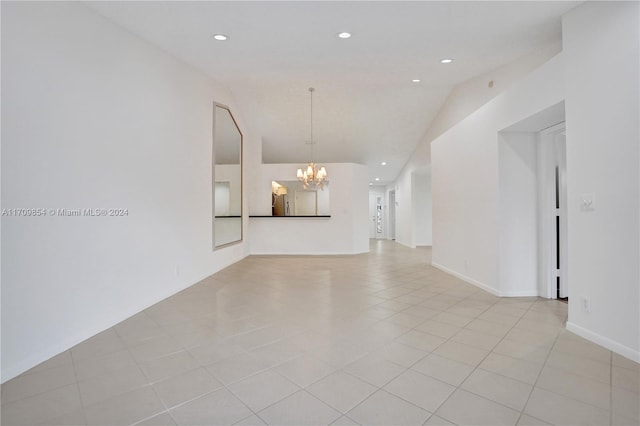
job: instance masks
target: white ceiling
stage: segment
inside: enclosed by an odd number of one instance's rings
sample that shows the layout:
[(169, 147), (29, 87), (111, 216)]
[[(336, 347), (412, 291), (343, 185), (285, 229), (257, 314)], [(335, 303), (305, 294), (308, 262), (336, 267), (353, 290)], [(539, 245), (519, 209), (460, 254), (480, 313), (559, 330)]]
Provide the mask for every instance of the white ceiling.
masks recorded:
[[(414, 150), (453, 86), (561, 39), (561, 16), (578, 2), (477, 2), (392, 1), (292, 2), (222, 2), (206, 1), (184, 2), (109, 1), (86, 3), (93, 9), (227, 85), (233, 92), (244, 119), (249, 122), (254, 133), (263, 137), (263, 161), (306, 163), (309, 159), (309, 88), (314, 86), (314, 138), (316, 142), (314, 157), (318, 162), (355, 162), (369, 165), (371, 180), (379, 176), (382, 182), (393, 181)], [(229, 40), (221, 42), (212, 39), (214, 33), (228, 34)], [(341, 31), (350, 31), (354, 36), (345, 40), (336, 37)], [(449, 57), (455, 58), (455, 63), (443, 65), (439, 61)], [(421, 83), (411, 83), (414, 78), (422, 79)]]

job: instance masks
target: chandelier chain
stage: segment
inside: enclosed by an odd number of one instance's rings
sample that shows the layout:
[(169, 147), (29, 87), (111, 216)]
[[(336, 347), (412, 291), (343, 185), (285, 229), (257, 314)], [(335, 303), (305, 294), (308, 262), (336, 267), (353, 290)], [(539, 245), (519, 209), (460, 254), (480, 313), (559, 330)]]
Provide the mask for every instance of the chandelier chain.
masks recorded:
[(314, 151), (313, 153), (314, 143), (315, 143), (313, 137), (313, 93), (315, 89), (313, 88), (309, 88), (310, 96), (310, 137), (311, 157), (311, 161), (313, 164), (313, 157)]
[(327, 178), (327, 172), (324, 166), (318, 167), (313, 161), (313, 146), (315, 142), (313, 139), (313, 96), (314, 88), (309, 88), (310, 96), (310, 136), (311, 140), (309, 141), (310, 147), (311, 159), (310, 163), (306, 165), (304, 169), (303, 168), (297, 169), (297, 177), (300, 182), (302, 182), (305, 189), (314, 188), (318, 188), (322, 191)]

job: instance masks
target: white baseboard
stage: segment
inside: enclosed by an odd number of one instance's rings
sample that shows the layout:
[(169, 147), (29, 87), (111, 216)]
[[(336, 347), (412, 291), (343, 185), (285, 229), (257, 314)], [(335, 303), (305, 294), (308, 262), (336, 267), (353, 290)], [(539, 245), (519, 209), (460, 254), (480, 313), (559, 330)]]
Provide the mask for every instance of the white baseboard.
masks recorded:
[(459, 273), (441, 265), (432, 261), (432, 266), (458, 278), (463, 280), (484, 290), (496, 296), (500, 297), (501, 295), (497, 290), (481, 282)]
[(270, 252), (252, 251), (249, 256), (335, 256), (352, 255), (356, 255), (365, 253), (369, 253), (368, 249), (367, 251), (347, 252), (298, 252), (300, 251), (292, 252)]
[(396, 238), (395, 242), (403, 246), (413, 249), (417, 247), (414, 245), (408, 244), (404, 242), (397, 239)]
[(566, 329), (592, 342), (604, 347), (618, 354), (634, 361), (640, 364), (640, 351), (634, 349), (619, 343), (604, 336), (600, 335), (582, 327), (570, 322), (567, 322)]
[(517, 292), (502, 292), (500, 293), (500, 297), (537, 297), (539, 292), (535, 291), (523, 291), (519, 292), (515, 291)]
[(449, 274), (461, 279), (486, 291), (496, 296), (501, 297), (525, 297), (538, 296), (537, 291), (507, 292), (501, 292), (481, 282), (452, 270), (441, 265), (437, 263), (432, 262), (432, 266), (433, 266)]

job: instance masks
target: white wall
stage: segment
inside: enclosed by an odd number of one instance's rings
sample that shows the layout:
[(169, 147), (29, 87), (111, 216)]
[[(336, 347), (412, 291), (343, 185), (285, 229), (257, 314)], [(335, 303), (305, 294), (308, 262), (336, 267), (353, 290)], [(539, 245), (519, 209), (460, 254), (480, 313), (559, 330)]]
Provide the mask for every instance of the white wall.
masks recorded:
[[(584, 3), (563, 18), (563, 52), (438, 137), (432, 144), (433, 214), (434, 232), (433, 263), (496, 294), (512, 294), (513, 287), (505, 278), (510, 274), (502, 268), (501, 247), (507, 247), (499, 222), (502, 195), (522, 196), (500, 185), (500, 173), (515, 173), (532, 186), (531, 177), (499, 163), (500, 155), (506, 155), (498, 143), (498, 132), (544, 109), (553, 107), (566, 97), (568, 208), (569, 220), (569, 329), (632, 359), (639, 360), (640, 335), (639, 200), (640, 196), (638, 130), (639, 103), (638, 64), (639, 38), (638, 3), (632, 2)], [(583, 213), (580, 208), (581, 194), (596, 193), (596, 211)], [(582, 310), (582, 297), (591, 299), (592, 313)], [(532, 253), (521, 251), (521, 261), (531, 264)], [(521, 232), (530, 232), (531, 226), (527, 224)], [(533, 200), (527, 196), (525, 203), (532, 204)]]
[(240, 165), (221, 165), (219, 164), (215, 166), (215, 182), (228, 182), (228, 188), (227, 201), (229, 214), (235, 216), (241, 215), (242, 209), (242, 173)]
[(397, 179), (395, 184), (396, 198), (396, 242), (411, 248), (415, 248), (414, 235), (413, 202), (412, 193), (413, 186), (412, 181), (413, 172), (402, 172)]
[(430, 246), (432, 242), (432, 211), (431, 177), (428, 169), (415, 169), (409, 163), (397, 178), (395, 184), (390, 188), (396, 190), (396, 242), (412, 248), (418, 246)]
[[(249, 228), (250, 250), (251, 254), (352, 254), (368, 252), (368, 184), (366, 167), (358, 164), (338, 163), (324, 164), (328, 172), (330, 184), (330, 218), (301, 218), (283, 217), (251, 218)], [(253, 170), (254, 176), (252, 192), (253, 196), (250, 211), (251, 215), (271, 215), (271, 181), (284, 181), (296, 176), (297, 164), (263, 164)]]
[[(560, 52), (561, 45), (559, 41), (537, 51), (532, 52), (512, 62), (461, 83), (452, 90), (444, 104), (429, 126), (415, 151), (391, 187), (403, 187), (405, 193), (411, 193), (407, 187), (408, 181), (413, 173), (429, 176), (429, 189), (431, 185), (431, 144), (433, 140), (451, 128), (485, 104), (511, 87), (519, 80)], [(397, 233), (397, 242), (412, 247), (419, 245), (432, 245), (434, 231), (428, 232), (433, 228), (431, 208), (432, 200), (432, 192), (420, 189), (412, 193), (412, 197), (404, 197), (403, 206), (399, 205), (396, 213)], [(417, 203), (418, 212), (412, 203)], [(494, 84), (489, 87), (490, 80)]]
[(385, 196), (386, 210), (385, 208), (386, 214), (385, 220), (386, 230), (386, 238), (394, 240), (396, 239), (396, 229), (397, 225), (396, 212), (395, 189), (396, 188), (395, 183), (391, 185), (387, 185), (384, 190)]
[(433, 264), (493, 293), (514, 295), (526, 289), (509, 286), (502, 288), (500, 280), (500, 202), (498, 132), (544, 109), (560, 102), (563, 98), (563, 68), (562, 55), (558, 55), (542, 66), (523, 78), (509, 89), (480, 108), (436, 139), (431, 145), (432, 166), (433, 226), (433, 245), (432, 260)]
[(412, 180), (413, 185), (412, 190), (412, 202), (413, 212), (412, 216), (413, 224), (413, 234), (415, 246), (431, 246), (432, 242), (432, 206), (431, 183), (431, 178), (430, 174), (422, 173), (412, 173)]
[(230, 105), (245, 135), (245, 149), (251, 149), (251, 135), (228, 91), (203, 75), (89, 10), (80, 3), (41, 2), (2, 3), (2, 208), (128, 208), (126, 217), (2, 217), (2, 381), (6, 380), (110, 326), (244, 257), (249, 250), (246, 243), (213, 252), (212, 247), (212, 118), (214, 101)]
[(538, 296), (538, 237), (538, 173), (537, 138), (535, 133), (520, 133), (502, 132), (498, 135), (499, 177), (499, 272), (500, 293), (504, 296)]
[(240, 217), (216, 217), (214, 223), (214, 234), (216, 250), (220, 250), (223, 245), (234, 243), (238, 241), (242, 238), (242, 232), (243, 222)]
[[(640, 194), (639, 171), (639, 66), (639, 4), (635, 2), (588, 2), (566, 14), (563, 21), (566, 90), (569, 239), (569, 329), (640, 362), (640, 339), (639, 202)], [(581, 196), (585, 193), (595, 193), (596, 211), (584, 212), (580, 210)], [(583, 295), (591, 300), (592, 312), (588, 313), (581, 308)]]

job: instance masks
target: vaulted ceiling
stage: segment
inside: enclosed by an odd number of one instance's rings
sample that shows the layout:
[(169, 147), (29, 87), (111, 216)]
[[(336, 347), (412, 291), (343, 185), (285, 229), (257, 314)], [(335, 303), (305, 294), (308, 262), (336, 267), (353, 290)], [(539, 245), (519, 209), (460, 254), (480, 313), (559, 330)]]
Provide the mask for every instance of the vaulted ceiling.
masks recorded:
[[(416, 147), (451, 90), (455, 85), (558, 41), (561, 37), (561, 16), (579, 2), (534, 1), (488, 2), (390, 1), (386, 2), (344, 1), (251, 2), (237, 1), (148, 1), (87, 2), (89, 7), (207, 74), (230, 88), (245, 119), (263, 142), (263, 161), (303, 163), (309, 161), (309, 87), (314, 87), (314, 159), (320, 162), (355, 162), (369, 165), (370, 180), (379, 177), (381, 183), (393, 181)], [(213, 34), (226, 34), (228, 41), (213, 40)], [(349, 39), (339, 38), (337, 34), (347, 31), (353, 35)], [(443, 58), (454, 58), (451, 64), (441, 64)]]

